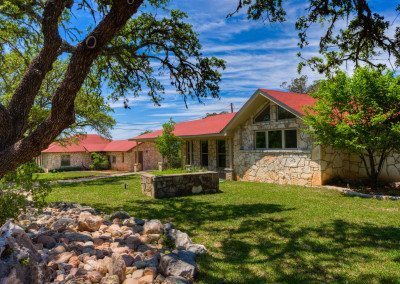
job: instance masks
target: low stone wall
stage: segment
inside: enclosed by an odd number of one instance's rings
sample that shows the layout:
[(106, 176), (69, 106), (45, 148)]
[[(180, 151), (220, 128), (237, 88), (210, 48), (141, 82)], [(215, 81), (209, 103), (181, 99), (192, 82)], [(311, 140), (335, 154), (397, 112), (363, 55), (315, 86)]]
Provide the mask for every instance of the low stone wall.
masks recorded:
[(217, 193), (219, 190), (219, 178), (217, 172), (201, 172), (197, 173), (174, 174), (170, 175), (155, 175), (147, 173), (141, 174), (141, 185), (143, 194), (156, 198), (165, 198), (179, 196), (184, 196), (205, 193), (203, 194)]

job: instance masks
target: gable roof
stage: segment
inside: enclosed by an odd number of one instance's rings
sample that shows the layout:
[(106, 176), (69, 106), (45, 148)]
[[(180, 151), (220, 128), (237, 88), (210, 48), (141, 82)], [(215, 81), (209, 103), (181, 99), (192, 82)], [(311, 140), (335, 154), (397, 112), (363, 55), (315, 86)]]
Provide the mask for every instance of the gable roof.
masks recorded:
[(223, 130), (225, 132), (229, 130), (234, 128), (248, 118), (248, 115), (245, 115), (245, 113), (251, 113), (255, 111), (261, 104), (265, 103), (265, 98), (275, 103), (290, 112), (294, 114), (298, 117), (301, 117), (305, 115), (304, 109), (308, 106), (315, 105), (316, 99), (307, 94), (302, 94), (298, 93), (281, 91), (265, 89), (258, 89), (249, 99), (242, 107), (237, 114), (228, 124)]
[(296, 93), (264, 89), (258, 89), (262, 94), (269, 99), (282, 107), (298, 116), (305, 115), (304, 107), (315, 105), (316, 99), (307, 94)]
[[(231, 120), (235, 116), (236, 112), (233, 113), (221, 114), (215, 115), (200, 119), (189, 121), (184, 122), (176, 123), (174, 132), (174, 135), (181, 137), (202, 136), (221, 134), (220, 133)], [(160, 129), (155, 131), (134, 137), (132, 140), (152, 140), (156, 138), (162, 134), (162, 130)]]
[(63, 144), (59, 142), (55, 142), (51, 143), (49, 147), (41, 152), (44, 153), (69, 153), (92, 152), (123, 152), (128, 151), (135, 147), (137, 143), (133, 141), (123, 140), (118, 140), (112, 141), (105, 138), (99, 135), (95, 134), (89, 134), (85, 135), (78, 135)]

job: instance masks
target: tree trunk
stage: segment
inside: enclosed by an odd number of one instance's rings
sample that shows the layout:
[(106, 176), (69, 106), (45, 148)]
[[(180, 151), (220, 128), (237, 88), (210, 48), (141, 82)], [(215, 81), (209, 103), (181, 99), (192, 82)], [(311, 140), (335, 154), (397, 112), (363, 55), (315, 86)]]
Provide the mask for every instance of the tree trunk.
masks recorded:
[[(13, 141), (6, 141), (4, 148), (0, 148), (0, 178), (6, 173), (15, 169), (20, 165), (30, 161), (35, 157), (39, 155), (42, 150), (49, 146), (60, 133), (75, 122), (75, 116), (74, 103), (76, 95), (80, 89), (94, 61), (99, 55), (104, 47), (109, 43), (116, 34), (137, 11), (144, 0), (137, 0), (131, 5), (129, 1), (123, 0), (114, 0), (110, 11), (87, 38), (94, 37), (96, 43), (94, 47), (89, 47), (85, 40), (78, 45), (72, 55), (66, 72), (62, 81), (53, 96), (51, 113), (48, 118), (35, 129), (32, 133), (25, 137), (21, 134), (17, 137), (13, 136)], [(29, 82), (41, 84), (41, 76), (39, 79), (36, 73), (32, 72), (28, 69), (18, 89), (25, 85), (36, 96), (39, 89), (37, 86), (29, 88)], [(23, 101), (24, 108), (22, 116), (15, 121), (11, 120), (11, 128), (8, 133), (13, 133), (13, 128), (19, 130), (25, 128), (19, 123), (23, 121), (26, 128), (26, 115), (32, 107), (30, 98), (28, 101)], [(7, 112), (0, 105), (0, 125), (3, 125), (1, 120), (8, 121)], [(51, 64), (45, 66), (43, 73), (49, 68), (51, 68)], [(28, 68), (35, 68), (31, 66)]]

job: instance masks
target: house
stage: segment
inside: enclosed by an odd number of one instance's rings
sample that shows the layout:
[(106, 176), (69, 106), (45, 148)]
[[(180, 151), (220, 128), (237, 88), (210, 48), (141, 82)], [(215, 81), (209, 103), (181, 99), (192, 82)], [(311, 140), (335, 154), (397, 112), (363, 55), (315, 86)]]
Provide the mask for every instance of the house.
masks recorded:
[(134, 171), (134, 166), (136, 162), (136, 158), (134, 150), (138, 145), (137, 142), (126, 140), (115, 140), (111, 141), (99, 135), (91, 134), (85, 135), (78, 135), (63, 143), (57, 142), (53, 142), (47, 149), (43, 150), (37, 160), (38, 164), (47, 171), (66, 168), (88, 169), (91, 163), (91, 154), (95, 152), (104, 154), (108, 156), (110, 163), (110, 167), (112, 170), (123, 171)]
[[(222, 114), (191, 121), (177, 123), (174, 133), (184, 140), (182, 152), (182, 163), (218, 171), (223, 178), (237, 180), (267, 182), (282, 184), (311, 185), (322, 185), (334, 177), (353, 178), (366, 177), (365, 167), (358, 157), (342, 151), (337, 151), (328, 146), (321, 146), (315, 145), (305, 130), (302, 118), (305, 114), (305, 107), (315, 104), (315, 99), (306, 94), (302, 94), (263, 89), (258, 89), (237, 113)], [(158, 156), (160, 160), (151, 162), (154, 170), (161, 159), (154, 145), (154, 139), (161, 135), (161, 130), (138, 136), (131, 139), (139, 143), (146, 143), (147, 151), (143, 159), (150, 160)], [(390, 181), (400, 180), (400, 156), (390, 157), (383, 168), (381, 178)]]

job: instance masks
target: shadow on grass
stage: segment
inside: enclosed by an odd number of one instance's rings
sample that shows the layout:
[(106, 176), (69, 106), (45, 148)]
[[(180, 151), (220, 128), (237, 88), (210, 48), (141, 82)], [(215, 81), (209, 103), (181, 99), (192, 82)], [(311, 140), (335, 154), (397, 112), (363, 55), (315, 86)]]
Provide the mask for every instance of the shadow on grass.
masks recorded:
[[(207, 246), (210, 252), (199, 259), (200, 271), (199, 280), (203, 283), (318, 283), (332, 282), (371, 283), (398, 283), (400, 263), (400, 228), (376, 224), (351, 222), (339, 219), (316, 225), (297, 226), (290, 211), (297, 210), (279, 204), (256, 202), (252, 204), (218, 204), (191, 197), (185, 197), (157, 200), (142, 197), (143, 199), (131, 200), (114, 207), (105, 203), (87, 204), (95, 208), (108, 213), (122, 209), (137, 217), (149, 219), (159, 219), (172, 222), (191, 236), (203, 234), (207, 236)], [(117, 178), (90, 182), (90, 184), (102, 186), (110, 182), (121, 185), (132, 180)]]

